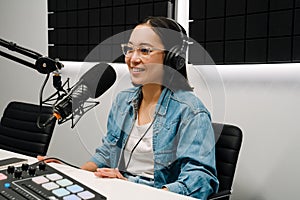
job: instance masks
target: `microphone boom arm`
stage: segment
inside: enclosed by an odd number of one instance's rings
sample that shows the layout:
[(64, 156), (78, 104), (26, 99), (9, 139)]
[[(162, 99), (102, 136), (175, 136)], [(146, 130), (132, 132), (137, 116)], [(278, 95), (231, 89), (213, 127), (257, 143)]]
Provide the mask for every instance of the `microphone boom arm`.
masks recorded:
[(0, 55), (9, 59), (36, 70), (41, 73), (44, 74), (48, 74), (52, 72), (62, 68), (63, 64), (59, 62), (48, 57), (43, 56), (40, 54), (31, 50), (19, 46), (15, 43), (11, 42), (9, 42), (0, 38), (0, 46), (4, 47), (12, 51), (14, 51), (21, 54), (36, 60), (34, 64), (22, 59), (4, 52), (0, 50)]

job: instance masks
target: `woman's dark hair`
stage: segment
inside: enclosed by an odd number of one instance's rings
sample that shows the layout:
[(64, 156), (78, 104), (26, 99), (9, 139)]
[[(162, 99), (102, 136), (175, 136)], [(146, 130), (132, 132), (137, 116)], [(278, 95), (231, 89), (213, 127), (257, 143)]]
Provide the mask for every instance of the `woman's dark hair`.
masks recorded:
[[(164, 79), (165, 83), (164, 84), (174, 90), (180, 90), (178, 89), (187, 90), (193, 90), (188, 83), (187, 78), (187, 74), (185, 61), (185, 57), (187, 45), (187, 38), (185, 29), (178, 23), (172, 19), (164, 17), (154, 17), (150, 16), (143, 20), (139, 25), (144, 24), (148, 24), (152, 27), (154, 32), (159, 36), (164, 46), (165, 52), (165, 58), (164, 64), (167, 65), (165, 69), (167, 69), (168, 73), (165, 73)], [(176, 52), (180, 50), (180, 59), (184, 60), (181, 66), (179, 67), (173, 65), (169, 63), (174, 63), (166, 59), (173, 59), (173, 55), (171, 56), (166, 56), (171, 54), (169, 53), (174, 53), (174, 48)], [(180, 74), (175, 76), (174, 69)], [(172, 71), (170, 67), (173, 69)], [(169, 75), (172, 74), (172, 76)]]

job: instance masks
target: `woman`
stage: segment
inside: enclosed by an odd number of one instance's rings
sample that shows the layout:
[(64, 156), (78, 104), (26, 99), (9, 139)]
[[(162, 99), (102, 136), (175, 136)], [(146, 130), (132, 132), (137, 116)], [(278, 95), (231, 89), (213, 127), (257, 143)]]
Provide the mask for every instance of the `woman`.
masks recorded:
[(149, 17), (134, 28), (127, 44), (122, 44), (122, 48), (130, 74), (132, 82), (136, 87), (120, 92), (113, 103), (108, 119), (107, 134), (103, 139), (103, 145), (97, 148), (96, 152), (89, 162), (85, 163), (81, 168), (90, 171), (94, 171), (96, 176), (104, 178), (117, 178), (144, 184), (185, 195), (205, 199), (217, 190), (218, 182), (216, 175), (214, 143), (215, 145), (214, 135), (210, 119), (210, 114), (198, 98), (191, 92), (191, 88), (186, 79), (186, 73), (185, 56), (187, 43), (184, 29), (173, 20), (163, 17)]

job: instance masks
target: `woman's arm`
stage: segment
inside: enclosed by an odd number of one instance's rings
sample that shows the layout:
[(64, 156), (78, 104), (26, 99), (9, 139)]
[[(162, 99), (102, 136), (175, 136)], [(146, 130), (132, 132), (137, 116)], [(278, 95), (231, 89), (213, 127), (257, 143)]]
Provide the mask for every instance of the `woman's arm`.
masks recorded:
[(97, 170), (98, 166), (97, 167), (96, 163), (89, 161), (90, 162), (86, 162), (83, 166), (82, 164), (81, 169), (89, 171), (94, 172)]
[(198, 198), (205, 199), (212, 193), (217, 191), (218, 185), (218, 181), (216, 176), (215, 159), (215, 148), (214, 150), (215, 143), (214, 134), (208, 113), (200, 112), (192, 117), (186, 118), (181, 122), (179, 129), (180, 138), (178, 143), (176, 156), (177, 158), (177, 165), (180, 169), (180, 173), (177, 180), (172, 183), (164, 185), (168, 190), (181, 194), (191, 196)]

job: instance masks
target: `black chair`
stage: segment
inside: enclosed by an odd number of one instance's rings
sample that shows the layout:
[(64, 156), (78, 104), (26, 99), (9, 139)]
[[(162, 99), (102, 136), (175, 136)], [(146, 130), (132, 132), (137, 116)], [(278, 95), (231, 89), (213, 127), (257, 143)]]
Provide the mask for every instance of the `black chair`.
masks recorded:
[(215, 151), (216, 149), (216, 161), (217, 175), (219, 182), (219, 189), (218, 193), (212, 195), (207, 199), (211, 200), (215, 199), (222, 200), (229, 200), (232, 192), (232, 187), (236, 166), (240, 149), (242, 142), (242, 133), (241, 129), (236, 126), (224, 124), (213, 123), (213, 128), (215, 133), (215, 137), (217, 141)]
[(42, 128), (37, 127), (37, 120), (40, 115), (40, 122), (42, 123), (46, 121), (53, 114), (52, 107), (48, 106), (42, 106), (42, 109), (37, 105), (21, 102), (14, 102), (9, 103), (5, 109), (3, 115), (1, 119), (0, 130), (0, 149), (7, 150), (35, 157), (38, 155), (46, 155), (55, 125), (55, 121)]

